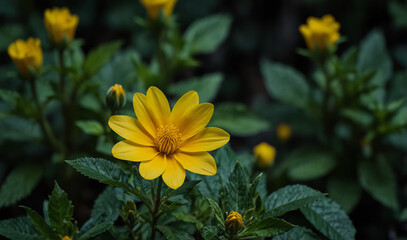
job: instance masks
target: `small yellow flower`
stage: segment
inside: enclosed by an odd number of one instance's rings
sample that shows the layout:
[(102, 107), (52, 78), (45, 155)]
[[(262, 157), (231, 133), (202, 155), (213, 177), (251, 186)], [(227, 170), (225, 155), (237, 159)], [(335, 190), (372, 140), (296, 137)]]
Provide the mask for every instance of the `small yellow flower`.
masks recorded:
[(110, 109), (114, 112), (117, 110), (121, 109), (125, 104), (126, 103), (125, 92), (123, 88), (120, 84), (116, 84), (111, 87), (108, 90), (106, 94), (106, 103), (109, 108)]
[(45, 26), (49, 34), (53, 38), (54, 43), (58, 45), (62, 43), (64, 37), (66, 34), (66, 39), (68, 43), (74, 38), (75, 33), (79, 20), (79, 16), (71, 14), (69, 9), (65, 7), (61, 8), (55, 7), (51, 9), (46, 9), (44, 13), (44, 20)]
[(225, 221), (226, 228), (229, 232), (233, 233), (237, 233), (242, 227), (243, 223), (243, 219), (241, 215), (237, 212), (233, 211), (231, 211), (227, 217)]
[(135, 93), (133, 97), (134, 110), (137, 118), (121, 115), (112, 116), (108, 123), (111, 129), (127, 140), (116, 143), (112, 150), (113, 156), (119, 159), (137, 162), (141, 162), (139, 168), (140, 175), (147, 180), (151, 180), (161, 176), (164, 182), (172, 189), (177, 189), (183, 184), (186, 175), (185, 170), (202, 175), (214, 175), (218, 171), (214, 158), (206, 151), (212, 151), (226, 144), (230, 140), (230, 135), (222, 129), (214, 127), (206, 127), (213, 114), (214, 106), (209, 103), (199, 103), (199, 98), (197, 92), (191, 91), (183, 95), (176, 103), (171, 111), (168, 101), (164, 94), (157, 87), (150, 87), (145, 95), (141, 93)]
[(72, 240), (70, 237), (66, 236), (65, 236), (60, 240)]
[(172, 15), (173, 9), (177, 0), (139, 0), (146, 9), (150, 18), (156, 20), (161, 9), (162, 10), (163, 10), (165, 15), (167, 18), (171, 16)]
[(276, 154), (276, 149), (272, 146), (265, 142), (263, 142), (255, 146), (253, 151), (256, 158), (257, 164), (260, 168), (265, 168), (267, 167), (274, 162)]
[(283, 123), (282, 123), (277, 126), (277, 131), (276, 131), (278, 139), (280, 139), (282, 141), (288, 141), (286, 140), (290, 139), (292, 133), (292, 129), (291, 129), (290, 125)]
[(41, 45), (41, 41), (37, 38), (33, 38), (29, 37), (26, 41), (19, 39), (10, 44), (8, 48), (8, 53), (11, 58), (15, 64), (20, 74), (25, 77), (30, 76), (30, 72), (29, 68), (30, 66), (36, 70), (39, 71), (43, 63), (43, 57)]
[(309, 17), (307, 20), (307, 25), (304, 24), (299, 27), (299, 31), (303, 36), (306, 42), (308, 49), (314, 51), (316, 46), (321, 50), (325, 50), (327, 45), (332, 46), (336, 43), (340, 36), (339, 30), (341, 25), (336, 21), (332, 15), (326, 14), (321, 19), (313, 17)]

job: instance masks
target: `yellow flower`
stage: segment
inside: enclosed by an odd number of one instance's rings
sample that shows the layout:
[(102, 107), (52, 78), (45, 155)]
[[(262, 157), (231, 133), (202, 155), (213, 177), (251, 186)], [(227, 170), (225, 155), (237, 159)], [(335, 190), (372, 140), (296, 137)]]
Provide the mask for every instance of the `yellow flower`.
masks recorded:
[(137, 119), (129, 116), (117, 115), (111, 117), (108, 123), (111, 129), (127, 140), (116, 143), (112, 150), (113, 156), (119, 159), (130, 161), (141, 162), (139, 168), (140, 175), (147, 180), (151, 180), (161, 176), (165, 183), (172, 189), (176, 189), (182, 185), (185, 179), (185, 170), (202, 175), (214, 175), (217, 171), (215, 160), (207, 151), (212, 151), (226, 144), (230, 138), (229, 134), (220, 128), (206, 127), (213, 114), (214, 106), (209, 103), (199, 103), (199, 96), (194, 90), (183, 95), (176, 103), (171, 111), (168, 101), (164, 94), (157, 87), (150, 87), (145, 95), (141, 93), (135, 93), (133, 97), (133, 105)]
[(233, 211), (231, 211), (227, 217), (225, 221), (226, 228), (229, 232), (233, 233), (237, 233), (241, 228), (243, 224), (243, 219), (241, 215), (237, 212)]
[(276, 154), (276, 151), (274, 147), (265, 142), (263, 142), (255, 146), (253, 151), (256, 158), (257, 164), (260, 168), (264, 168), (268, 166), (274, 162)]
[(126, 103), (125, 92), (123, 88), (120, 84), (116, 84), (109, 88), (109, 89), (106, 94), (106, 103), (110, 110), (114, 112), (122, 108), (125, 104)]
[(68, 43), (74, 38), (75, 32), (79, 21), (79, 17), (70, 13), (69, 9), (65, 7), (61, 8), (55, 7), (51, 9), (46, 9), (44, 13), (44, 20), (45, 26), (49, 34), (52, 38), (55, 44), (61, 44), (65, 35), (66, 35), (66, 39)]
[(139, 0), (146, 9), (150, 18), (156, 20), (161, 9), (162, 10), (163, 10), (165, 15), (167, 18), (171, 16), (172, 15), (173, 9), (177, 0)]
[(10, 44), (8, 48), (8, 53), (11, 58), (15, 64), (18, 70), (21, 75), (26, 77), (30, 75), (29, 65), (33, 68), (38, 71), (41, 67), (43, 62), (43, 57), (41, 45), (41, 41), (37, 38), (33, 38), (29, 37), (26, 41), (19, 39)]
[(339, 30), (340, 24), (336, 21), (332, 15), (327, 14), (320, 19), (313, 17), (309, 17), (307, 20), (307, 25), (304, 24), (299, 27), (299, 31), (303, 36), (306, 42), (308, 49), (315, 50), (316, 45), (320, 50), (325, 50), (327, 45), (332, 46), (336, 43), (340, 36)]
[(288, 141), (286, 140), (290, 139), (292, 133), (292, 129), (291, 129), (290, 125), (283, 123), (282, 123), (277, 126), (277, 131), (276, 131), (278, 139), (280, 139), (282, 141)]
[(70, 237), (66, 236), (65, 236), (60, 240), (72, 240)]

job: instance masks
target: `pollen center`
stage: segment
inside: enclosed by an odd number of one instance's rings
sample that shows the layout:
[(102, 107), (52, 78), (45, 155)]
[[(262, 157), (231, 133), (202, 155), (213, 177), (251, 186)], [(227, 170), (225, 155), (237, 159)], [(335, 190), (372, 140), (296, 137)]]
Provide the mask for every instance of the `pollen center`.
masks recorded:
[(176, 151), (179, 147), (181, 140), (181, 134), (179, 133), (179, 129), (177, 128), (173, 125), (167, 125), (165, 126), (161, 126), (161, 127), (157, 129), (157, 136), (155, 139), (155, 144), (158, 149), (159, 152), (166, 154), (170, 154)]

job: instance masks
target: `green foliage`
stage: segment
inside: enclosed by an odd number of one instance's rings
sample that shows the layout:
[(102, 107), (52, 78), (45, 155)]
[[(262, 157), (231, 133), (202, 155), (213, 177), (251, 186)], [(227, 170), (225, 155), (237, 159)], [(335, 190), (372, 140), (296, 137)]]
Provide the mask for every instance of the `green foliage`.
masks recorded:
[(34, 189), (36, 187), (42, 176), (42, 170), (40, 166), (29, 164), (25, 164), (19, 166), (12, 170), (5, 180), (3, 184), (0, 189), (0, 207), (4, 207), (9, 206), (28, 196)]
[(56, 182), (54, 189), (50, 197), (48, 205), (48, 214), (50, 223), (54, 231), (58, 232), (63, 233), (66, 228), (66, 223), (69, 223), (73, 215), (73, 206), (71, 202), (68, 198), (68, 195), (59, 187)]
[(227, 130), (231, 134), (236, 136), (245, 137), (251, 136), (259, 133), (265, 131), (269, 130), (270, 126), (268, 122), (255, 114), (246, 106), (240, 103), (225, 102), (217, 105), (216, 106), (215, 112), (211, 121), (210, 125), (222, 128)]
[(34, 226), (28, 217), (17, 217), (19, 218), (14, 218), (0, 221), (0, 235), (1, 235), (8, 238), (12, 240), (35, 240), (39, 237), (36, 231)]
[(160, 232), (162, 232), (166, 240), (190, 240), (196, 239), (194, 237), (185, 231), (168, 226), (160, 225), (158, 225), (157, 228)]
[(388, 9), (390, 13), (393, 18), (395, 25), (401, 28), (407, 28), (407, 7), (405, 3), (404, 4), (398, 1), (389, 1), (388, 4)]
[(248, 226), (244, 230), (241, 235), (242, 237), (246, 236), (265, 237), (269, 237), (279, 235), (284, 233), (290, 230), (295, 227), (295, 226), (281, 219), (273, 218), (267, 218), (262, 220)]
[(313, 224), (315, 228), (321, 232), (330, 239), (335, 240), (347, 240), (354, 239), (356, 231), (353, 226), (351, 221), (344, 211), (335, 202), (328, 198), (321, 198), (320, 200), (302, 208), (301, 207), (301, 211), (307, 219), (309, 221)]
[(340, 178), (335, 178), (329, 180), (327, 184), (327, 190), (330, 198), (339, 204), (342, 208), (344, 210), (348, 213), (350, 213), (360, 200), (362, 191), (360, 185), (355, 183), (355, 181), (349, 180), (344, 180)]
[(304, 227), (296, 227), (291, 230), (285, 233), (280, 235), (273, 238), (275, 240), (294, 240), (292, 239), (299, 240), (317, 240), (319, 239), (317, 235), (310, 230)]
[(226, 38), (228, 34), (232, 20), (231, 16), (219, 14), (200, 19), (195, 22), (191, 24), (184, 34), (184, 38), (187, 43), (187, 47), (188, 51), (192, 54), (205, 53), (209, 53), (215, 50)]
[(102, 125), (97, 121), (91, 120), (87, 121), (77, 121), (76, 124), (84, 133), (92, 135), (99, 136), (103, 134), (104, 133), (104, 129)]
[(215, 217), (218, 222), (222, 227), (223, 229), (225, 228), (225, 224), (224, 222), (226, 217), (224, 215), (221, 209), (218, 204), (214, 200), (207, 198), (208, 203), (209, 201), (209, 206), (210, 206), (212, 210), (215, 215)]
[(53, 231), (53, 230), (45, 221), (43, 217), (42, 217), (36, 212), (30, 208), (28, 207), (23, 207), (26, 211), (27, 214), (31, 221), (34, 225), (38, 233), (47, 239), (53, 239), (51, 240), (58, 239), (58, 237), (57, 233)]

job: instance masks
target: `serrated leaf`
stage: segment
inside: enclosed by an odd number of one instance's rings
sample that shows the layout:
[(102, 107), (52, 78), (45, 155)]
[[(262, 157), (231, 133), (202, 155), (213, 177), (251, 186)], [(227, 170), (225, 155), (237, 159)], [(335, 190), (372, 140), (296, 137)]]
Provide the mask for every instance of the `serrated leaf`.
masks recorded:
[(351, 221), (344, 211), (340, 207), (339, 205), (332, 200), (328, 198), (321, 198), (321, 199), (305, 207), (301, 208), (301, 211), (307, 219), (309, 221), (314, 225), (314, 227), (330, 239), (333, 240), (350, 240), (355, 239), (355, 235), (356, 231)]
[(106, 43), (102, 44), (96, 48), (91, 50), (91, 51), (86, 58), (83, 64), (83, 69), (87, 76), (88, 77), (90, 77), (96, 74), (114, 55), (119, 48), (123, 45), (123, 41), (113, 41), (115, 42)]
[(187, 232), (183, 230), (177, 229), (169, 226), (159, 225), (158, 224), (157, 229), (164, 235), (165, 239), (170, 240), (194, 240), (195, 238)]
[(101, 217), (105, 218), (108, 221), (115, 221), (117, 218), (119, 214), (118, 210), (121, 206), (120, 202), (117, 198), (115, 189), (112, 187), (108, 186), (98, 197), (95, 201), (95, 202), (93, 206), (91, 214), (91, 218), (96, 218), (94, 219)]
[(128, 185), (127, 185), (129, 177), (128, 174), (123, 171), (120, 167), (113, 163), (107, 160), (99, 158), (88, 158), (84, 157), (86, 158), (82, 158), (74, 160), (66, 160), (66, 162), (78, 171), (84, 175), (92, 179), (97, 180), (103, 183), (119, 187), (128, 188)]
[(212, 119), (210, 123), (211, 126), (219, 127), (225, 129), (232, 135), (244, 137), (252, 136), (261, 132), (266, 131), (270, 129), (270, 125), (268, 121), (258, 116), (253, 112), (245, 105), (241, 103), (225, 102), (217, 105)]
[(245, 228), (244, 231), (241, 236), (247, 236), (266, 237), (270, 237), (282, 234), (290, 230), (296, 226), (289, 223), (284, 220), (276, 218), (267, 218), (262, 220), (261, 220)]
[(327, 190), (330, 198), (337, 202), (347, 213), (350, 213), (360, 200), (361, 196), (361, 189), (360, 185), (356, 182), (348, 180), (338, 179), (330, 179), (327, 184)]
[(223, 80), (223, 75), (220, 73), (211, 73), (200, 77), (192, 78), (182, 81), (176, 83), (169, 86), (168, 91), (171, 94), (179, 98), (184, 94), (189, 91), (194, 90), (198, 93), (200, 102), (211, 102), (216, 96), (220, 88), (221, 84)]
[(224, 228), (223, 229), (225, 228), (225, 222), (224, 224), (225, 218), (221, 209), (217, 203), (213, 200), (207, 197), (206, 196), (207, 202), (208, 200), (209, 205), (214, 213), (215, 215), (215, 217), (220, 225)]
[(170, 190), (169, 194), (169, 198), (171, 201), (171, 197), (182, 196), (184, 197), (184, 195), (191, 193), (192, 189), (201, 181), (198, 180), (194, 180), (196, 181), (188, 181), (184, 183), (181, 187), (175, 190), (174, 191)]
[(397, 192), (396, 179), (393, 171), (385, 158), (380, 158), (375, 161), (364, 161), (360, 162), (358, 169), (359, 181), (362, 187), (371, 194), (373, 198), (374, 198), (384, 205), (394, 210), (398, 210)]
[(206, 240), (212, 240), (216, 235), (217, 237), (217, 235), (219, 231), (218, 227), (214, 226), (206, 226), (203, 228), (202, 237)]
[(67, 234), (63, 231), (65, 230), (65, 226), (64, 222), (70, 222), (73, 215), (73, 208), (72, 202), (68, 199), (68, 195), (61, 189), (57, 183), (55, 183), (54, 189), (50, 197), (48, 205), (48, 214), (51, 225), (59, 234)]
[(302, 185), (291, 185), (280, 189), (276, 191), (271, 194), (266, 198), (264, 206), (267, 211), (266, 215), (272, 217), (283, 215), (284, 213), (298, 209), (316, 201), (325, 196), (322, 193), (306, 186)]
[(281, 235), (274, 237), (273, 240), (295, 240), (319, 240), (318, 236), (313, 232), (311, 230), (304, 227), (296, 227), (291, 230)]
[(263, 60), (261, 63), (261, 71), (264, 78), (266, 88), (270, 96), (274, 97), (282, 102), (290, 104), (300, 108), (304, 108), (308, 105), (309, 94), (310, 90), (305, 78), (302, 74), (293, 68), (282, 64), (277, 63), (273, 63), (267, 60)]
[(0, 235), (1, 235), (8, 238), (12, 240), (35, 240), (39, 239), (39, 235), (38, 235), (34, 226), (28, 217), (20, 217), (16, 218), (8, 219), (0, 221)]
[(184, 35), (184, 39), (186, 40), (189, 52), (192, 54), (203, 53), (210, 53), (214, 51), (226, 38), (229, 32), (230, 26), (233, 19), (228, 15), (220, 14), (202, 18), (200, 19), (190, 25), (186, 31)]
[(52, 229), (39, 214), (30, 208), (28, 207), (22, 207), (25, 209), (28, 216), (31, 220), (35, 227), (38, 232), (39, 233), (44, 237), (51, 240), (55, 240), (58, 239), (58, 235)]
[(249, 190), (250, 185), (249, 181), (249, 177), (246, 171), (237, 161), (233, 171), (229, 176), (229, 181), (225, 188), (222, 191), (223, 196), (224, 198), (223, 202), (226, 209), (225, 210), (229, 212), (234, 211), (243, 213), (243, 212), (252, 207), (252, 196)]
[(102, 125), (97, 121), (91, 120), (87, 121), (77, 121), (76, 124), (84, 133), (92, 135), (99, 136), (103, 134), (104, 133), (104, 129)]
[(103, 217), (99, 217), (97, 218), (91, 218), (86, 222), (85, 223), (80, 230), (77, 236), (77, 240), (86, 240), (96, 236), (106, 231), (112, 226), (113, 226), (113, 221), (108, 220)]
[(25, 164), (19, 166), (11, 171), (12, 172), (8, 175), (0, 189), (0, 207), (9, 206), (15, 203), (29, 195), (37, 185), (41, 178), (42, 174), (42, 170), (39, 166), (35, 165), (29, 165)]

